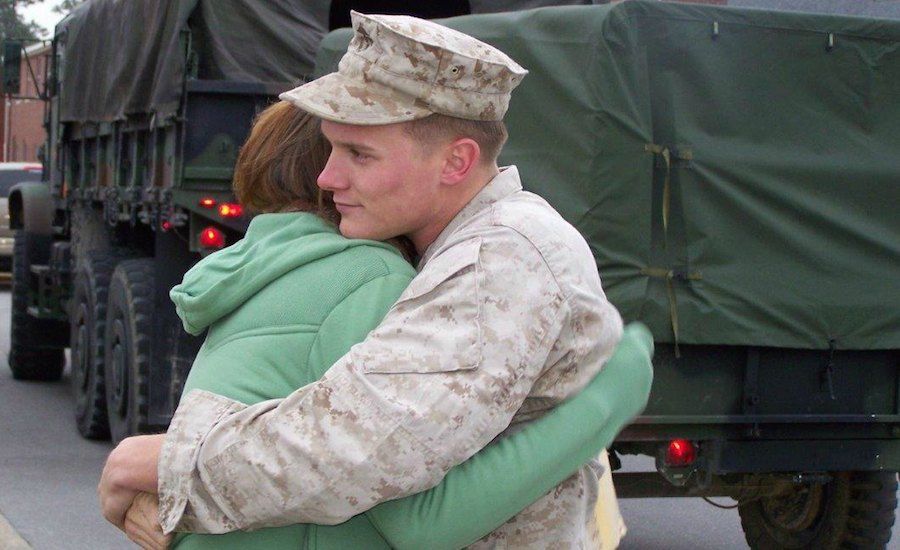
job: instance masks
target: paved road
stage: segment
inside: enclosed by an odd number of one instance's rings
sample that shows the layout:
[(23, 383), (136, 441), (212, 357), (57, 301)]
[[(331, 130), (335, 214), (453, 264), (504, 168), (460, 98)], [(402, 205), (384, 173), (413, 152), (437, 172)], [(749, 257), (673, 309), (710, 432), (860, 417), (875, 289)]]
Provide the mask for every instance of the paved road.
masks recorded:
[[(8, 347), (10, 298), (7, 288), (0, 288), (0, 512), (23, 538), (37, 550), (100, 550), (130, 547), (116, 530), (104, 522), (97, 509), (95, 487), (105, 457), (111, 448), (110, 443), (85, 441), (78, 436), (72, 418), (73, 405), (68, 386), (68, 373), (60, 383), (20, 383), (12, 380), (6, 361)], [(698, 499), (643, 499), (621, 501), (622, 509), (630, 531), (621, 548), (628, 550), (659, 549), (672, 550), (713, 550), (746, 548), (736, 511), (717, 509)], [(652, 461), (625, 457), (627, 470), (638, 471), (652, 469)], [(891, 549), (900, 550), (900, 537), (896, 529)]]
[(24, 383), (13, 381), (6, 360), (9, 343), (9, 318), (10, 298), (8, 288), (0, 289), (0, 511), (24, 539), (36, 549), (102, 550), (126, 547), (116, 529), (105, 524), (98, 511), (95, 489), (104, 458), (112, 446), (106, 442), (91, 442), (81, 439), (74, 425), (72, 399), (70, 395), (67, 376), (59, 383)]

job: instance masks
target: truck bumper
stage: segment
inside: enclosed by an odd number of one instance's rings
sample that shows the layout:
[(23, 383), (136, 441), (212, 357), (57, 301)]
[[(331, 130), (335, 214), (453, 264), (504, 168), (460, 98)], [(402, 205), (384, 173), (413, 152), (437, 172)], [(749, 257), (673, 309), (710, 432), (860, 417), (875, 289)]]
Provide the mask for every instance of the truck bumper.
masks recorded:
[[(661, 441), (656, 458), (657, 472), (615, 472), (617, 494), (622, 498), (726, 496), (736, 499), (759, 495), (773, 489), (772, 480), (809, 480), (839, 472), (900, 472), (900, 439), (859, 439), (855, 440), (710, 440), (694, 441), (699, 450), (697, 460), (688, 466), (671, 466), (663, 461), (665, 445)], [(652, 447), (644, 447), (642, 454), (652, 455)]]
[(892, 439), (868, 439), (866, 440), (808, 440), (728, 441), (722, 442), (715, 470), (719, 473), (746, 473), (836, 471), (900, 471), (900, 440)]

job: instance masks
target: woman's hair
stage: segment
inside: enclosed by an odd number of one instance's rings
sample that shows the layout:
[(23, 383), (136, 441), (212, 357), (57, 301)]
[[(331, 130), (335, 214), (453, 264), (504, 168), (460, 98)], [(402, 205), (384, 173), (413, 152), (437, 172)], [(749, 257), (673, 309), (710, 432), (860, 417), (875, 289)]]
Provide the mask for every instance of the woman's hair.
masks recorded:
[(255, 213), (266, 213), (295, 210), (312, 212), (335, 224), (339, 217), (329, 193), (322, 192), (316, 184), (318, 176), (325, 166), (330, 152), (330, 146), (319, 130), (319, 119), (283, 100), (268, 107), (255, 118), (249, 137), (239, 151), (234, 173), (233, 188), (239, 202), (249, 211)]

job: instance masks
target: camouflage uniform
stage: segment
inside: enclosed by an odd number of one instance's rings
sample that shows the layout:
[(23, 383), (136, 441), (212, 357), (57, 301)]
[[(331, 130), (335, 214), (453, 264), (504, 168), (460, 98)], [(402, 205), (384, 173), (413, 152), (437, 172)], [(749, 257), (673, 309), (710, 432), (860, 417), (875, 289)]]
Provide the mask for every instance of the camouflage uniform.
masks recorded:
[[(599, 371), (621, 336), (622, 320), (604, 295), (593, 257), (583, 237), (541, 198), (522, 190), (516, 167), (509, 167), (496, 176), (448, 225), (424, 253), (417, 275), (379, 326), (315, 382), (285, 398), (247, 406), (203, 391), (187, 394), (174, 417), (159, 460), (160, 519), (165, 531), (221, 532), (305, 522), (334, 525), (383, 502), (434, 487), (452, 467), (468, 459), (495, 438), (533, 420), (581, 388)], [(281, 95), (283, 99), (331, 121), (358, 124), (387, 124), (440, 113), (468, 119), (501, 120), (513, 89), (526, 72), (504, 54), (472, 38), (432, 23), (401, 16), (354, 16), (355, 36), (338, 72)], [(479, 547), (597, 547), (600, 539), (594, 513), (600, 469), (597, 463), (588, 465), (474, 546)]]
[[(436, 485), (451, 467), (466, 460), (500, 434), (538, 416), (584, 386), (608, 358), (622, 331), (620, 316), (605, 298), (593, 259), (584, 239), (541, 198), (521, 190), (515, 166), (499, 174), (447, 227), (425, 253), (419, 273), (378, 328), (340, 360), (321, 379), (286, 398), (248, 407), (208, 393), (196, 391), (186, 396), (173, 421), (160, 460), (161, 517), (164, 528), (214, 532), (304, 522), (336, 524), (381, 502), (418, 492)], [(598, 536), (593, 514), (599, 468), (590, 464), (479, 543), (475, 547), (589, 547)]]
[(465, 119), (493, 121), (502, 120), (508, 106), (511, 92), (528, 72), (502, 52), (467, 35), (431, 22), (407, 16), (366, 15), (352, 12), (355, 35), (336, 72), (284, 93), (279, 97), (319, 117), (336, 122), (360, 125), (379, 125), (413, 120), (437, 113)]

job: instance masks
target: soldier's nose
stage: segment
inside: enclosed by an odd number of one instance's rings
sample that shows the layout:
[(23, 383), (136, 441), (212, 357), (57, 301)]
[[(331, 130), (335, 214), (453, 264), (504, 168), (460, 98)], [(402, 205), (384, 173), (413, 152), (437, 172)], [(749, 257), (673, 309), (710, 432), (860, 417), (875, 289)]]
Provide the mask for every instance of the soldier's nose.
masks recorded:
[(334, 153), (329, 158), (324, 168), (317, 178), (317, 183), (320, 188), (324, 190), (333, 191), (337, 189), (345, 188), (346, 184), (341, 183), (340, 171), (338, 170), (337, 163), (334, 158)]

